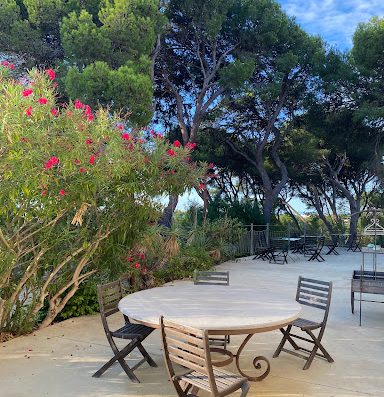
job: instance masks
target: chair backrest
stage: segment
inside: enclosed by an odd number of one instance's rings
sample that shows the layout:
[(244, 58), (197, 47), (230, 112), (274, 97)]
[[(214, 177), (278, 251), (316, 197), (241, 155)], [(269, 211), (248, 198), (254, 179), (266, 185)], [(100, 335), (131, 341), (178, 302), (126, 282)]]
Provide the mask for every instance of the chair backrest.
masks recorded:
[(301, 304), (319, 309), (324, 310), (324, 316), (323, 323), (325, 324), (328, 316), (331, 299), (332, 291), (332, 282), (318, 280), (306, 278), (299, 276), (296, 298), (296, 301)]
[(118, 306), (119, 301), (123, 298), (124, 294), (124, 289), (122, 285), (121, 280), (117, 280), (112, 282), (105, 284), (97, 286), (97, 295), (100, 309), (100, 313), (102, 317), (102, 319), (111, 315), (119, 311)]
[(317, 243), (317, 248), (320, 252), (323, 247), (325, 242), (325, 238), (326, 237), (322, 236), (318, 238)]
[(278, 239), (272, 239), (271, 242), (272, 248), (277, 249), (275, 250), (283, 251), (285, 252), (289, 250), (289, 242), (290, 241), (277, 238)]
[(201, 271), (195, 270), (194, 272), (194, 276), (193, 280), (195, 285), (205, 284), (206, 285), (229, 285), (229, 271), (222, 272), (218, 271)]
[(165, 319), (161, 315), (160, 320), (161, 331), (163, 346), (164, 357), (170, 380), (172, 381), (179, 396), (186, 396), (175, 377), (174, 363), (180, 365), (188, 370), (196, 371), (202, 374), (207, 375), (213, 395), (217, 395), (217, 387), (214, 379), (212, 363), (209, 351), (209, 343), (208, 332), (190, 327), (183, 326)]

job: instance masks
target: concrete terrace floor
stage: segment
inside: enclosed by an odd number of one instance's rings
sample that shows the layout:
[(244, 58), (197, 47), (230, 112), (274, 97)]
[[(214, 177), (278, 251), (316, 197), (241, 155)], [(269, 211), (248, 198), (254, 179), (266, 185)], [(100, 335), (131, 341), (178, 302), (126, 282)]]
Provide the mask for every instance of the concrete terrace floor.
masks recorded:
[[(251, 362), (256, 355), (264, 355), (271, 361), (271, 373), (263, 382), (253, 382), (248, 396), (269, 397), (343, 397), (384, 396), (384, 306), (376, 303), (363, 303), (363, 320), (361, 328), (358, 323), (358, 313), (352, 316), (350, 308), (350, 280), (353, 269), (359, 269), (362, 254), (342, 252), (340, 256), (327, 256), (324, 263), (309, 262), (301, 256), (285, 265), (270, 264), (250, 257), (222, 264), (217, 268), (230, 271), (230, 283), (274, 291), (294, 300), (298, 275), (334, 281), (334, 288), (330, 316), (323, 342), (335, 361), (332, 365), (321, 359), (316, 359), (309, 370), (302, 371), (303, 360), (282, 352), (279, 358), (273, 359), (272, 355), (281, 337), (280, 331), (255, 334), (242, 356), (242, 367), (251, 369)], [(119, 365), (115, 365), (99, 379), (91, 378), (92, 374), (112, 356), (104, 334), (99, 317), (96, 315), (67, 320), (27, 336), (17, 338), (0, 345), (0, 397), (37, 397), (50, 396), (65, 397), (74, 396), (83, 397), (172, 396), (176, 395), (168, 381), (163, 361), (159, 335), (157, 330), (143, 343), (158, 364), (158, 368), (151, 368), (145, 364), (135, 372), (143, 383), (139, 384), (131, 383)], [(242, 336), (230, 337), (232, 350), (242, 342)], [(138, 354), (134, 353), (130, 359), (134, 359)]]

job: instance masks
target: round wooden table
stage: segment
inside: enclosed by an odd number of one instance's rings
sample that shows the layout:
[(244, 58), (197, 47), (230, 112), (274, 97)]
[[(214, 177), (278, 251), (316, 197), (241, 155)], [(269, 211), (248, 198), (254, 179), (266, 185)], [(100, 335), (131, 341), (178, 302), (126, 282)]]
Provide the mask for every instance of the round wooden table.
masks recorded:
[(128, 295), (119, 302), (119, 310), (133, 321), (155, 328), (159, 328), (159, 319), (161, 315), (167, 319), (178, 323), (196, 328), (208, 330), (210, 335), (247, 335), (245, 339), (235, 354), (227, 350), (222, 349), (222, 353), (230, 358), (220, 363), (225, 366), (235, 358), (239, 373), (251, 380), (262, 380), (267, 376), (270, 370), (269, 360), (262, 356), (258, 356), (253, 359), (253, 364), (256, 369), (264, 371), (258, 376), (250, 376), (241, 371), (239, 358), (245, 346), (253, 335), (257, 333), (270, 331), (284, 327), (300, 316), (301, 306), (293, 299), (288, 299), (268, 290), (235, 286), (203, 285), (195, 285), (180, 283), (141, 291)]

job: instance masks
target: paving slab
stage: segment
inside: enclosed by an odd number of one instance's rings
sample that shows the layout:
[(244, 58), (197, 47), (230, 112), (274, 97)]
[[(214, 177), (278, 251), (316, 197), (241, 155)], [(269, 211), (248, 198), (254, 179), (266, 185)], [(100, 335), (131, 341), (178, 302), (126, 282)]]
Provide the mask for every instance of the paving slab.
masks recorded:
[[(242, 356), (242, 366), (251, 374), (256, 374), (251, 362), (256, 355), (265, 355), (271, 362), (271, 374), (261, 382), (253, 382), (248, 395), (260, 397), (384, 397), (384, 305), (376, 303), (363, 303), (363, 320), (360, 328), (358, 318), (358, 311), (352, 316), (350, 308), (350, 287), (352, 271), (360, 267), (361, 253), (341, 252), (340, 256), (327, 256), (325, 262), (309, 262), (303, 256), (295, 256), (285, 265), (271, 264), (249, 257), (227, 262), (217, 267), (221, 270), (230, 270), (230, 285), (239, 285), (277, 292), (291, 300), (295, 295), (298, 275), (325, 280), (332, 280), (334, 284), (330, 315), (323, 342), (335, 361), (332, 365), (321, 359), (315, 359), (309, 370), (303, 371), (304, 361), (283, 352), (278, 358), (271, 358), (281, 337), (281, 333), (276, 331), (254, 335)], [(144, 343), (147, 350), (158, 364), (157, 369), (144, 365), (135, 372), (141, 381), (140, 385), (131, 383), (119, 365), (115, 365), (99, 379), (91, 378), (92, 374), (112, 356), (98, 315), (67, 320), (31, 334), (0, 344), (0, 397), (85, 397), (174, 396), (175, 392), (168, 381), (162, 355), (159, 331), (154, 331)], [(234, 352), (242, 341), (241, 336), (232, 336), (230, 345)], [(134, 362), (140, 355), (134, 351), (127, 361)], [(117, 315), (112, 319), (116, 326), (122, 321)], [(304, 309), (304, 315), (313, 316), (311, 311)], [(233, 363), (228, 369), (235, 371)]]

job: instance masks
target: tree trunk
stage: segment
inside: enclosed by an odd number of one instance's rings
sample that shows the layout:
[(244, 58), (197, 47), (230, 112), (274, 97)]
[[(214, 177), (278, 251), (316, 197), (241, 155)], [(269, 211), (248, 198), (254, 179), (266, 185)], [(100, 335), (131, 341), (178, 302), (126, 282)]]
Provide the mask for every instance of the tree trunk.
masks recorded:
[(360, 202), (361, 201), (357, 200), (356, 201), (352, 206), (352, 203), (350, 203), (350, 209), (351, 215), (349, 225), (349, 238), (347, 243), (348, 245), (352, 244), (355, 239), (357, 235), (357, 232), (358, 222), (360, 218)]
[(173, 215), (175, 210), (178, 203), (179, 197), (178, 195), (170, 195), (167, 207), (164, 210), (162, 217), (159, 221), (159, 225), (165, 226), (167, 228), (171, 228), (173, 219)]
[(263, 208), (263, 213), (264, 221), (267, 225), (267, 223), (271, 223), (273, 210), (273, 207), (276, 200), (276, 198), (274, 198), (272, 193), (268, 193), (270, 194), (265, 194), (262, 206)]

